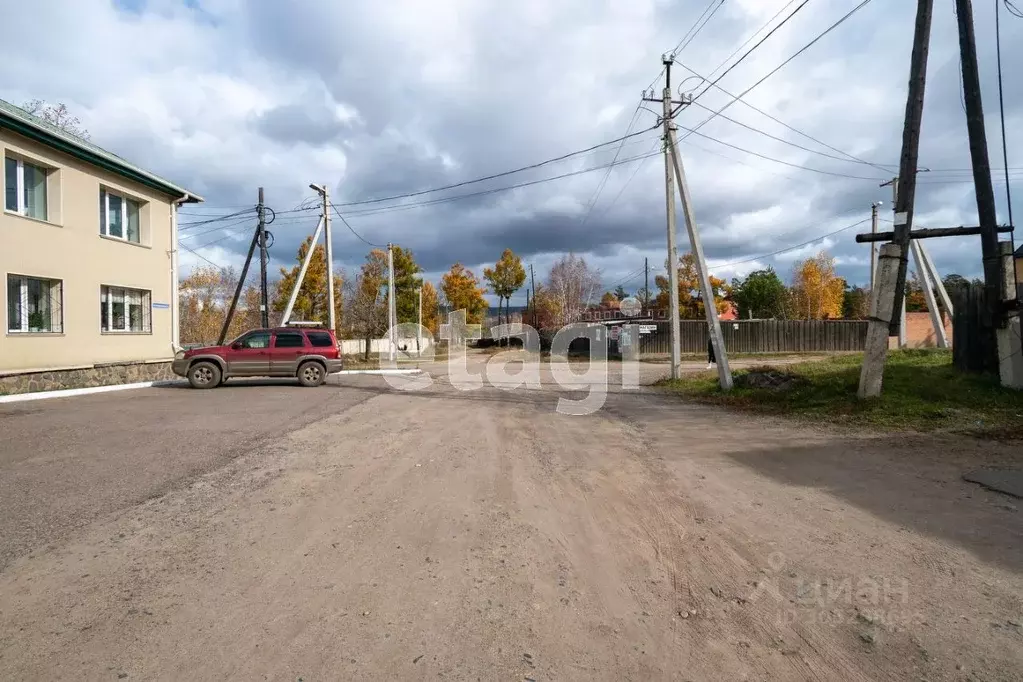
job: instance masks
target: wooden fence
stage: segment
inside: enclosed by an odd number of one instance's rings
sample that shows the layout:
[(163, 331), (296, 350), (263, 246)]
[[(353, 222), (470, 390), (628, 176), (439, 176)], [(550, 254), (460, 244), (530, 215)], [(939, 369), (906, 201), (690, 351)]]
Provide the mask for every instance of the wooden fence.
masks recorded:
[(998, 374), (998, 356), (996, 335), (993, 327), (984, 323), (986, 304), (986, 294), (983, 284), (972, 283), (968, 286), (957, 287), (950, 292), (954, 311), (953, 322), (953, 365), (961, 371)]
[[(737, 320), (721, 322), (726, 349), (732, 353), (751, 353), (864, 351), (868, 321), (849, 320)], [(709, 338), (706, 321), (682, 320), (680, 326), (681, 353), (707, 353)], [(670, 337), (669, 322), (657, 323), (657, 332), (642, 335), (640, 349), (643, 354), (670, 354)]]

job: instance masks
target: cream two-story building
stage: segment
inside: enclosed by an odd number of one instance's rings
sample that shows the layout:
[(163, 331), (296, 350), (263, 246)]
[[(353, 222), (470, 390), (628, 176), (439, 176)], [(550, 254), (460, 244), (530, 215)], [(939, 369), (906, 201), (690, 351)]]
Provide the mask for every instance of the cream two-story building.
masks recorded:
[(139, 371), (118, 370), (124, 378), (147, 378), (146, 367), (157, 367), (173, 358), (177, 344), (177, 207), (202, 198), (0, 99), (0, 152), (4, 189), (3, 210), (0, 214), (0, 291), (5, 304), (5, 324), (0, 340), (0, 393), (42, 388), (104, 383), (117, 378), (110, 367), (138, 367)]

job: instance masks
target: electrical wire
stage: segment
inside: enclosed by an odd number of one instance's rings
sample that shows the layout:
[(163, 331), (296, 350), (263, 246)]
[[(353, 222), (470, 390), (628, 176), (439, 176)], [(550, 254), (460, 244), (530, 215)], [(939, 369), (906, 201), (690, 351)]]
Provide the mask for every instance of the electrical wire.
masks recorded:
[(345, 226), (359, 239), (371, 247), (380, 248), (387, 248), (386, 245), (376, 244), (369, 241), (356, 231), (348, 222), (335, 205), (331, 204), (331, 207), (335, 213)]
[(730, 262), (713, 266), (716, 268), (723, 268), (752, 262), (767, 258), (769, 258), (798, 249), (851, 229), (870, 221), (869, 218), (857, 222), (834, 231), (814, 238), (805, 242), (783, 249), (743, 260)]
[(208, 219), (198, 221), (180, 222), (178, 224), (179, 229), (191, 229), (203, 225), (219, 222), (251, 213), (255, 213), (256, 209), (254, 206), (245, 210), (223, 215), (212, 217)]
[(801, 4), (765, 35), (713, 81), (706, 86), (703, 91), (698, 94), (694, 97), (694, 101), (700, 98), (712, 87), (746, 59), (749, 55), (757, 49), (777, 31), (796, 15), (800, 10), (807, 5), (810, 0), (804, 0)]
[(604, 164), (592, 167), (508, 186), (496, 188), (420, 202), (358, 211), (349, 211), (347, 215), (373, 215), (395, 211), (402, 211), (420, 207), (445, 203), (536, 185), (605, 169), (610, 165), (618, 166), (654, 156), (661, 152), (655, 152), (624, 158), (613, 164)]
[(587, 148), (575, 151), (525, 166), (474, 179), (439, 187), (385, 197), (355, 201), (337, 202), (337, 206), (351, 206), (371, 204), (420, 196), (427, 194), (453, 189), (494, 179), (541, 167), (591, 152), (646, 133), (658, 127), (653, 125), (652, 127), (618, 138), (597, 144)]
[(717, 72), (754, 39), (787, 9), (800, 0), (789, 0), (789, 2), (781, 8), (764, 24), (754, 32), (716, 67), (713, 71), (710, 72), (709, 77), (713, 77)]
[[(1012, 209), (1011, 186), (1009, 179), (1009, 167), (1007, 151), (1007, 142), (1005, 122), (1005, 112), (1003, 92), (1003, 86), (1000, 33), (1000, 16), (998, 0), (995, 0), (996, 43), (997, 65), (997, 75), (999, 102), (1003, 160), (1006, 186), (1006, 195), (1009, 225), (1014, 226)], [(1013, 249), (1015, 252), (1014, 236), (1012, 236)], [(1009, 0), (1005, 0), (1007, 10), (1009, 5)]]
[[(851, 17), (857, 12), (871, 2), (871, 0), (863, 0), (859, 4), (797, 51), (780, 64), (723, 106), (710, 116), (697, 125), (694, 130), (699, 129), (737, 101), (739, 101), (746, 95), (807, 50)], [(706, 90), (699, 94), (704, 94)]]
[(1019, 18), (1023, 18), (1023, 10), (1021, 10), (1010, 0), (1004, 0), (1004, 5), (1007, 11), (1011, 14)]
[[(608, 166), (606, 172), (603, 176), (590, 200), (586, 211), (580, 223), (580, 227), (585, 225), (589, 218), (614, 168), (614, 164), (618, 159), (625, 142), (624, 138), (622, 142), (618, 147), (612, 160), (612, 164)], [(642, 101), (636, 106), (626, 132), (626, 136), (630, 133), (638, 118)]]
[[(672, 59), (680, 52), (685, 49), (713, 17), (724, 3), (724, 0), (712, 0), (707, 7), (687, 33), (671, 52)], [(706, 19), (703, 18), (706, 14)]]
[[(788, 124), (769, 113), (742, 99), (744, 95), (735, 95), (719, 85), (714, 85), (717, 89), (727, 96), (791, 131), (801, 136), (850, 159), (873, 167), (887, 173), (891, 172), (886, 166), (893, 168), (898, 166), (895, 164), (877, 164), (858, 157), (828, 144)], [(687, 65), (676, 60), (675, 63), (699, 78), (707, 80)], [(722, 109), (715, 114), (720, 117)]]

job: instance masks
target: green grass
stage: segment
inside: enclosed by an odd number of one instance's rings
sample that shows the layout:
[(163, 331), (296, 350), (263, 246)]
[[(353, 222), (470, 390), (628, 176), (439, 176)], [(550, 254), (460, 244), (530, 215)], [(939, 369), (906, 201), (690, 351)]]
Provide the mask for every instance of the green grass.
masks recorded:
[[(663, 389), (690, 399), (752, 411), (828, 423), (868, 426), (882, 429), (928, 431), (943, 430), (989, 437), (1023, 437), (1023, 392), (1001, 388), (996, 377), (957, 372), (952, 365), (951, 352), (943, 350), (903, 350), (890, 352), (885, 370), (882, 397), (860, 401), (856, 396), (862, 359), (861, 355), (846, 355), (781, 367), (773, 369), (796, 377), (794, 386), (786, 390), (735, 387), (729, 394), (720, 391), (715, 372), (705, 372), (659, 383)], [(734, 372), (735, 379), (749, 372), (767, 369), (768, 365)]]

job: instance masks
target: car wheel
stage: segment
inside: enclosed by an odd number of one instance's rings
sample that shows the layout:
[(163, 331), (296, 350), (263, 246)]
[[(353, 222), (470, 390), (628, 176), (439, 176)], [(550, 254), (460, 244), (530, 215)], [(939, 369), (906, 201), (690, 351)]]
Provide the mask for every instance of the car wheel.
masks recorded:
[(214, 388), (220, 384), (222, 376), (220, 369), (212, 362), (203, 361), (194, 364), (189, 368), (188, 379), (191, 386), (198, 389), (205, 389)]
[(313, 361), (307, 361), (300, 366), (297, 373), (297, 377), (301, 385), (307, 387), (316, 387), (322, 384), (325, 380), (326, 374), (324, 368), (320, 363)]

